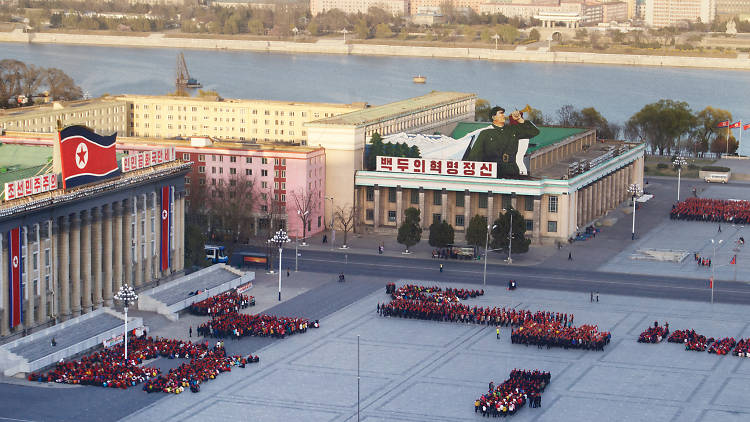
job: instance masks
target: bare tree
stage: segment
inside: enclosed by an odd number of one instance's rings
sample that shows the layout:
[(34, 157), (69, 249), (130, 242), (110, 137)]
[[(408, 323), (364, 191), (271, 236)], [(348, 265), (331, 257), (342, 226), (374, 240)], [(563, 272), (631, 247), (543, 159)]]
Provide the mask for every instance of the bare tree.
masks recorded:
[(344, 235), (343, 248), (347, 248), (347, 240), (348, 232), (353, 229), (356, 221), (357, 210), (356, 206), (348, 206), (343, 207), (337, 207), (334, 214), (335, 218), (338, 223), (339, 228), (343, 231)]
[(83, 94), (81, 88), (76, 85), (72, 78), (71, 78), (61, 70), (56, 68), (48, 68), (45, 73), (46, 73), (45, 81), (48, 88), (49, 94), (52, 100), (76, 100), (82, 98)]
[(254, 180), (245, 176), (233, 175), (227, 180), (219, 179), (217, 185), (212, 185), (210, 190), (211, 198), (211, 214), (216, 217), (221, 227), (225, 233), (232, 234), (232, 241), (235, 243), (249, 238), (249, 233), (245, 233), (245, 228), (249, 226), (251, 215), (248, 211), (252, 209), (255, 200), (254, 189)]
[(303, 244), (306, 237), (308, 226), (311, 221), (313, 213), (319, 208), (320, 202), (320, 195), (318, 189), (313, 189), (309, 191), (299, 190), (291, 192), (291, 197), (297, 212), (298, 217), (301, 220), (303, 228)]
[(278, 222), (285, 213), (285, 209), (273, 188), (270, 186), (267, 188), (262, 188), (258, 189), (258, 212), (260, 217), (259, 230), (263, 242), (272, 237), (278, 226)]

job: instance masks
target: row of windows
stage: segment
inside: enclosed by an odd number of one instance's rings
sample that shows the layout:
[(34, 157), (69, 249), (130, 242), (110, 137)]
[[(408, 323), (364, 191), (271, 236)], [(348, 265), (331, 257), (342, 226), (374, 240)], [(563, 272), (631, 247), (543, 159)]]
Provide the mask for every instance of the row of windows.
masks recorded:
[[(201, 111), (206, 112), (211, 111), (211, 107), (205, 106), (177, 106), (170, 105), (166, 106), (166, 111), (171, 111), (196, 112)], [(249, 110), (252, 115), (257, 115), (261, 112), (257, 109), (250, 110), (246, 108), (233, 108), (213, 107), (213, 112), (226, 113), (232, 113), (247, 114)], [(152, 110), (160, 111), (163, 107), (158, 104), (131, 104), (131, 109), (140, 110), (141, 108), (144, 110)], [(295, 111), (274, 110), (273, 115), (282, 117), (286, 115), (290, 117), (295, 117), (296, 113)], [(262, 114), (268, 116), (272, 115), (271, 110), (262, 110)], [(298, 113), (302, 117), (307, 117), (308, 114), (305, 110)], [(334, 116), (334, 113), (324, 113), (325, 117)], [(315, 112), (315, 117), (319, 117), (320, 113)]]
[[(553, 213), (558, 213), (558, 198), (555, 196), (548, 196), (548, 212)], [(478, 198), (478, 208), (485, 209), (488, 207), (488, 193), (479, 193)], [(460, 207), (465, 207), (465, 193), (461, 192), (455, 192), (455, 206)], [(388, 201), (391, 203), (397, 203), (397, 188), (388, 188)], [(415, 189), (410, 189), (410, 204), (419, 204), (419, 192)], [(502, 208), (507, 209), (511, 207), (512, 203), (512, 199), (511, 195), (502, 195)], [(437, 206), (442, 205), (442, 193), (438, 191), (433, 191), (433, 205)], [(533, 197), (527, 197), (523, 200), (525, 207), (525, 211), (533, 211)], [(370, 202), (374, 201), (374, 187), (366, 187), (366, 200)]]

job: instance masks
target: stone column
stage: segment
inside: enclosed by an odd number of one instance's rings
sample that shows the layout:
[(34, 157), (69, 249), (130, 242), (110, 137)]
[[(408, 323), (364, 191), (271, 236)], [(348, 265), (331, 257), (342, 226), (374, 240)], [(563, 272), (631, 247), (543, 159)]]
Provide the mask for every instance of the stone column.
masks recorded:
[(102, 217), (101, 215), (103, 252), (102, 261), (103, 276), (102, 283), (102, 294), (105, 307), (113, 307), (113, 271), (114, 267), (113, 262), (113, 221), (112, 204), (102, 206)]
[(133, 231), (132, 227), (133, 219), (133, 215), (132, 200), (126, 199), (123, 203), (123, 229), (124, 233), (122, 238), (123, 248), (123, 265), (122, 269), (123, 273), (123, 283), (133, 287), (133, 270), (133, 255), (132, 251), (133, 239)]
[(400, 185), (396, 187), (396, 227), (399, 227), (401, 225), (403, 209), (403, 193), (402, 188)]
[(152, 282), (154, 278), (153, 275), (152, 258), (153, 252), (151, 244), (152, 236), (152, 230), (151, 221), (152, 211), (150, 205), (150, 199), (148, 194), (144, 194), (143, 197), (145, 221), (144, 227), (145, 257), (145, 270), (144, 281), (148, 283)]
[(374, 203), (373, 222), (373, 226), (376, 230), (379, 226), (380, 222), (380, 187), (376, 184), (373, 189), (374, 191)]
[(582, 225), (582, 221), (581, 223), (582, 217), (583, 208), (582, 201), (582, 194), (583, 190), (582, 189), (578, 189), (576, 193), (576, 226), (579, 227)]
[(37, 321), (40, 324), (46, 323), (48, 320), (47, 306), (48, 300), (49, 285), (47, 281), (47, 277), (52, 281), (52, 275), (48, 270), (45, 260), (45, 255), (44, 253), (48, 245), (50, 250), (50, 258), (52, 257), (51, 232), (51, 225), (49, 219), (38, 225), (40, 230), (43, 223), (46, 228), (47, 237), (43, 240), (39, 229), (37, 232), (37, 237), (39, 246), (40, 275), (39, 284), (40, 282), (39, 297), (39, 315)]
[(9, 291), (9, 269), (8, 265), (9, 255), (7, 248), (7, 241), (5, 235), (0, 233), (0, 287), (3, 293), (0, 297), (3, 300), (0, 302), (0, 306), (2, 309), (2, 313), (0, 313), (0, 336), (6, 336), (10, 334), (9, 325), (9, 300), (7, 292)]
[(77, 318), (81, 313), (81, 235), (80, 231), (81, 223), (79, 213), (74, 213), (71, 218), (70, 231), (70, 274), (71, 296), (71, 308), (72, 316)]
[(141, 233), (142, 229), (141, 225), (142, 217), (139, 209), (138, 200), (139, 196), (134, 196), (132, 199), (133, 203), (132, 207), (135, 221), (134, 222), (133, 238), (134, 252), (133, 257), (134, 261), (135, 277), (134, 284), (136, 288), (143, 284), (143, 273), (141, 252), (142, 238), (143, 233)]
[(123, 284), (123, 257), (124, 253), (123, 248), (124, 243), (123, 230), (123, 207), (121, 202), (116, 202), (112, 204), (113, 208), (113, 238), (114, 259), (113, 270), (113, 283), (112, 290), (113, 294), (119, 291), (119, 290)]
[(91, 221), (90, 210), (81, 213), (81, 268), (82, 290), (82, 309), (84, 313), (88, 312), (92, 310), (92, 285), (91, 257), (92, 253), (91, 244)]
[[(494, 222), (495, 218), (494, 195), (493, 191), (487, 191), (487, 220), (490, 225)], [(468, 229), (469, 220), (468, 219), (465, 223)], [(470, 216), (471, 218), (471, 213)]]
[(441, 220), (449, 222), (447, 207), (448, 198), (447, 191), (444, 187), (441, 192)]
[(176, 254), (178, 244), (177, 227), (178, 204), (175, 197), (175, 188), (170, 186), (170, 196), (172, 203), (172, 215), (170, 220), (171, 246), (170, 257), (171, 255), (170, 266), (170, 272), (175, 274), (177, 267), (177, 252)]
[[(92, 273), (93, 295), (93, 304), (94, 308), (100, 308), (103, 302), (102, 287), (102, 217), (101, 206), (91, 210), (92, 238), (91, 242), (92, 260)], [(111, 253), (111, 247), (104, 252)]]
[(541, 224), (541, 200), (539, 197), (535, 197), (533, 201), (533, 219), (532, 242), (536, 243), (538, 244), (541, 240), (540, 236)]
[[(159, 197), (158, 192), (154, 191), (152, 195), (152, 210), (154, 218), (154, 237), (155, 249), (152, 250), (154, 258), (152, 264), (154, 277), (158, 279), (162, 277), (160, 264), (161, 230), (161, 220), (160, 211), (158, 207), (159, 201)], [(255, 226), (257, 236), (258, 224), (258, 220), (256, 217)]]
[(59, 252), (58, 259), (58, 274), (57, 281), (59, 289), (56, 292), (59, 313), (58, 316), (62, 321), (69, 319), (71, 315), (70, 304), (70, 285), (71, 287), (70, 274), (70, 219), (68, 215), (60, 217), (58, 237), (58, 248)]
[(177, 271), (183, 270), (184, 266), (184, 239), (185, 203), (185, 197), (183, 192), (180, 192), (178, 201), (179, 205), (179, 213), (176, 221), (178, 224), (178, 229), (176, 235), (179, 239), (177, 243), (178, 248), (177, 251)]
[(426, 219), (425, 217), (426, 213), (425, 202), (425, 194), (424, 189), (423, 187), (419, 187), (419, 193), (418, 191), (419, 201), (419, 206), (421, 221), (420, 225), (421, 223), (422, 228), (426, 228), (426, 222), (425, 224)]
[(586, 189), (586, 211), (587, 209), (586, 217), (584, 223), (584, 225), (588, 224), (593, 218), (593, 209), (592, 211), (593, 204), (592, 199), (593, 189), (593, 185), (589, 185)]
[[(471, 194), (469, 190), (465, 190), (464, 193), (464, 231), (468, 226), (470, 221), (471, 215)], [(489, 193), (488, 195), (488, 211), (489, 209)], [(459, 195), (458, 191), (456, 194)]]

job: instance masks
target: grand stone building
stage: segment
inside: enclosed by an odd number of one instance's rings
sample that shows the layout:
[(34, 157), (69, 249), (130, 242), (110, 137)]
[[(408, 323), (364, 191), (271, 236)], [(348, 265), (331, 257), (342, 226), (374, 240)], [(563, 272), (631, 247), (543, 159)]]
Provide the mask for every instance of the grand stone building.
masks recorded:
[[(113, 305), (113, 296), (124, 283), (138, 287), (184, 269), (184, 176), (190, 170), (190, 163), (177, 161), (125, 173), (121, 177), (64, 191), (60, 189), (0, 203), (0, 336), (6, 336), (37, 326), (66, 320), (101, 307)], [(23, 306), (22, 324), (11, 328), (9, 322), (9, 268), (8, 231), (20, 227), (21, 231), (22, 302)], [(172, 206), (170, 232), (171, 257), (168, 268), (162, 270), (160, 264), (161, 220), (161, 187), (169, 187)]]

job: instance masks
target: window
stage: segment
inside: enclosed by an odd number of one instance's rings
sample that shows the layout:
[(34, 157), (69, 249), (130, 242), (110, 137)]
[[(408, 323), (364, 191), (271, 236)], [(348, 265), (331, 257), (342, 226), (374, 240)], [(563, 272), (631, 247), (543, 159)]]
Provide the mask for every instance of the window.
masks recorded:
[(318, 228), (321, 227), (321, 216), (318, 216), (317, 221), (317, 226)]
[(189, 177), (185, 177), (185, 184), (190, 184), (190, 179)]
[(183, 160), (185, 161), (189, 161), (190, 159), (190, 154), (188, 153), (183, 153), (182, 156), (183, 156)]
[(265, 189), (268, 187), (268, 182), (264, 181), (261, 182), (261, 186), (264, 190)]
[(262, 164), (268, 164), (268, 159), (265, 157), (263, 157), (262, 160)]
[(374, 218), (374, 210), (372, 209), (366, 209), (366, 220), (373, 220)]
[(374, 187), (369, 186), (367, 187), (366, 188), (366, 201), (374, 201)]
[(419, 191), (416, 189), (412, 189), (411, 192), (410, 199), (410, 203), (413, 204), (419, 204)]
[(252, 157), (246, 157), (246, 163), (251, 164), (252, 162)]
[(206, 179), (202, 178), (200, 179), (199, 180), (199, 185), (204, 186), (205, 184), (205, 180)]
[(464, 226), (464, 215), (456, 215), (455, 221), (455, 225), (458, 227), (460, 227)]
[(201, 154), (202, 155), (198, 155), (198, 161), (205, 162), (205, 156)]
[(534, 197), (532, 196), (526, 196), (525, 199), (525, 211), (533, 211), (533, 205)]
[(548, 197), (548, 212), (553, 213), (557, 213), (558, 207), (558, 198), (555, 196), (552, 196)]
[(525, 220), (526, 226), (526, 231), (530, 232), (533, 231), (533, 220)]
[(253, 175), (252, 174), (252, 169), (246, 169), (246, 170), (245, 174), (249, 176)]
[(480, 193), (478, 199), (478, 207), (480, 208), (484, 208), (484, 209), (488, 208), (488, 194), (486, 193)]
[(396, 222), (396, 211), (391, 210), (393, 211), (388, 211), (388, 221), (391, 222)]
[(264, 177), (268, 176), (268, 170), (261, 170), (261, 176)]
[(234, 163), (235, 161), (236, 163), (236, 158), (238, 157), (234, 156), (230, 156), (230, 162)]
[(434, 213), (432, 216), (432, 221), (434, 224), (438, 224), (441, 223), (442, 219), (441, 217), (442, 217), (440, 213)]
[(394, 203), (396, 202), (396, 194), (397, 188), (389, 188), (388, 198), (389, 202)]
[(548, 221), (548, 227), (547, 231), (550, 232), (557, 232), (557, 222), (555, 221)]
[(455, 205), (458, 207), (464, 207), (465, 205), (465, 201), (464, 192), (455, 192), (455, 197), (456, 197), (455, 201)]
[(442, 205), (442, 192), (438, 191), (433, 191), (433, 205)]
[(280, 166), (280, 160), (279, 158), (275, 158), (274, 161), (274, 165), (278, 166), (279, 164)]
[(236, 174), (236, 168), (230, 168), (229, 171), (230, 169), (230, 174), (232, 175)]
[(502, 196), (502, 208), (505, 209), (509, 209), (512, 205), (512, 196), (510, 195), (505, 194), (503, 195)]

